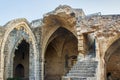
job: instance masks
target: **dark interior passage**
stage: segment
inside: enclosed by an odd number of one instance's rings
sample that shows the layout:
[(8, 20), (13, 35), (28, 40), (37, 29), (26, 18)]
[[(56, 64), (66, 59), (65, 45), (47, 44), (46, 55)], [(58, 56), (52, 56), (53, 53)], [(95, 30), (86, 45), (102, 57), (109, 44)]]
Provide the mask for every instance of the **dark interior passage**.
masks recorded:
[(47, 47), (47, 49), (45, 55), (45, 80), (60, 80), (62, 79), (62, 75), (63, 77), (71, 68), (76, 62), (78, 53), (77, 44), (77, 42), (78, 44), (77, 39), (71, 32), (64, 28), (60, 28), (51, 36), (50, 41)]
[(13, 68), (13, 74), (15, 78), (19, 77), (20, 78), (29, 79), (29, 43), (27, 43), (24, 39), (18, 46), (16, 50), (15, 49), (15, 54)]
[(15, 76), (18, 77), (24, 77), (24, 68), (22, 64), (18, 64), (15, 69)]
[(120, 80), (120, 43), (119, 45), (120, 39), (118, 39), (118, 40), (114, 42), (108, 50), (108, 54), (110, 54), (105, 56), (108, 57), (107, 63), (106, 66), (106, 77), (108, 78), (112, 78), (112, 80)]

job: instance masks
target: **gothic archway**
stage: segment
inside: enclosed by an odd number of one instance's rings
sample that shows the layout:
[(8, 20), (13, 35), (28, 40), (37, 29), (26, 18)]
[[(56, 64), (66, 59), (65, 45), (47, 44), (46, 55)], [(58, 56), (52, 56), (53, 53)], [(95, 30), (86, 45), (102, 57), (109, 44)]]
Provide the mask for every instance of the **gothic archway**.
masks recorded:
[(29, 46), (30, 46), (29, 43), (28, 43), (24, 40), (23, 39), (19, 45), (18, 46), (16, 50), (15, 48), (14, 56), (15, 54), (13, 61), (13, 77), (18, 77), (26, 79), (29, 79), (29, 61), (30, 63), (29, 58), (29, 49), (30, 51)]
[(30, 48), (29, 63), (30, 64), (29, 67), (29, 78), (30, 80), (35, 79), (39, 80), (40, 75), (39, 70), (40, 69), (39, 66), (39, 50), (37, 48), (38, 46), (36, 44), (36, 39), (34, 35), (28, 25), (26, 20), (24, 19), (16, 19), (18, 20), (14, 20), (10, 22), (7, 24), (6, 25), (6, 32), (5, 32), (2, 44), (1, 51), (1, 62), (2, 60), (1, 67), (2, 69), (4, 73), (1, 73), (1, 79), (5, 79), (6, 80), (8, 78), (12, 78), (13, 76), (13, 57), (15, 56), (14, 54), (15, 50), (17, 47), (19, 43), (22, 43), (20, 42), (24, 39), (30, 44)]
[(120, 79), (120, 39), (116, 40), (107, 50), (105, 55), (106, 67), (106, 78), (107, 78), (111, 77), (113, 80), (117, 80)]
[(77, 59), (78, 51), (77, 46), (78, 42), (76, 37), (69, 31), (66, 29), (62, 27), (61, 27), (57, 29), (52, 35), (49, 39), (46, 51), (45, 52), (45, 69), (44, 73), (45, 71), (44, 76), (45, 74), (44, 79), (47, 80), (61, 80), (62, 76), (64, 76), (71, 68), (75, 63)]
[(24, 72), (24, 66), (22, 64), (18, 64), (15, 69), (15, 72), (14, 76), (20, 78), (18, 77), (23, 78), (24, 78), (24, 74), (25, 70)]

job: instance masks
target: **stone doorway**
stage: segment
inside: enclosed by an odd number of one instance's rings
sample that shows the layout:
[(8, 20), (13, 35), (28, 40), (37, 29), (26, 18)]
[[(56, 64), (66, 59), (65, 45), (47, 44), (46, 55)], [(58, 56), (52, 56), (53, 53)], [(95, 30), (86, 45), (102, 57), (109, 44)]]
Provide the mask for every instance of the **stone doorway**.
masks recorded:
[(45, 54), (45, 65), (44, 63), (45, 69), (44, 73), (45, 77), (44, 75), (44, 80), (60, 80), (63, 78), (61, 77), (67, 74), (65, 73), (69, 73), (68, 72), (76, 62), (77, 60), (78, 51), (77, 46), (78, 42), (77, 39), (71, 32), (64, 28), (60, 27), (60, 28), (56, 30), (50, 38), (48, 42), (48, 43)]
[(24, 77), (24, 68), (22, 64), (18, 64), (15, 69), (15, 77)]
[(13, 77), (16, 78), (23, 78), (28, 80), (29, 78), (29, 43), (28, 43), (24, 40), (23, 39), (21, 43), (20, 43), (15, 51), (15, 54), (13, 62), (14, 62), (13, 65)]

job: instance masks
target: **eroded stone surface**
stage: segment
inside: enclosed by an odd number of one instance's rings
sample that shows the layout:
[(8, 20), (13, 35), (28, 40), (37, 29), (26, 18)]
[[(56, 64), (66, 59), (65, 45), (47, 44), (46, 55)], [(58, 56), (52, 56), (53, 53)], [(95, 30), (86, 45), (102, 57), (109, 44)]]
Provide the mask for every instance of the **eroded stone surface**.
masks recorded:
[[(14, 65), (20, 64), (24, 66), (20, 68), (18, 68), (24, 72), (24, 68), (26, 70), (24, 74), (23, 78), (31, 80), (59, 80), (63, 79), (68, 80), (107, 80), (105, 79), (111, 76), (114, 80), (120, 79), (120, 71), (119, 66), (120, 62), (119, 60), (120, 54), (119, 56), (120, 48), (119, 50), (120, 44), (119, 46), (120, 40), (120, 15), (103, 15), (100, 13), (96, 13), (88, 15), (85, 15), (85, 14), (82, 9), (76, 9), (69, 7), (71, 6), (63, 5), (58, 6), (55, 10), (48, 13), (44, 15), (43, 19), (41, 19), (35, 20), (30, 23), (25, 19), (24, 18), (11, 20), (3, 26), (0, 26), (0, 80), (5, 80), (9, 78), (15, 77), (16, 72), (15, 74), (16, 66)], [(15, 51), (19, 45), (24, 39), (29, 45), (29, 51), (27, 51), (28, 55), (29, 55), (25, 61), (27, 65), (27, 67), (22, 64), (24, 62), (17, 61), (15, 53)], [(93, 64), (89, 61), (97, 62), (97, 64), (95, 63), (95, 67), (91, 67), (92, 65)], [(22, 49), (18, 55), (22, 56), (23, 53)], [(89, 76), (89, 73), (93, 73), (93, 76)], [(93, 70), (86, 70), (89, 68), (93, 68)], [(87, 62), (86, 64), (90, 64), (85, 66), (85, 62), (86, 60)], [(83, 61), (83, 67), (81, 67), (82, 63)], [(78, 66), (77, 63), (81, 63)], [(80, 77), (76, 77), (77, 74)], [(25, 54), (23, 57), (25, 58)], [(83, 68), (84, 66), (85, 70)]]

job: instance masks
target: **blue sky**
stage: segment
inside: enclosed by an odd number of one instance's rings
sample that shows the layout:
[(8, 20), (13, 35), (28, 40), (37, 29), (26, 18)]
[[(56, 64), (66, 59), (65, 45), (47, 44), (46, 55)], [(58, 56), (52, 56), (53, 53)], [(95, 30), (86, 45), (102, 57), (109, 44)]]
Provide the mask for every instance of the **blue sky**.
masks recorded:
[(101, 12), (103, 14), (120, 14), (120, 0), (0, 0), (0, 25), (4, 25), (5, 24), (9, 21), (16, 18), (25, 18), (30, 22), (35, 19), (43, 18), (42, 17), (43, 15), (48, 12), (53, 10), (60, 5), (68, 5), (74, 8), (82, 8), (87, 16), (87, 14), (97, 13), (95, 12)]

